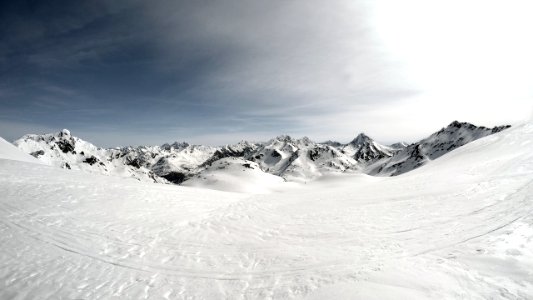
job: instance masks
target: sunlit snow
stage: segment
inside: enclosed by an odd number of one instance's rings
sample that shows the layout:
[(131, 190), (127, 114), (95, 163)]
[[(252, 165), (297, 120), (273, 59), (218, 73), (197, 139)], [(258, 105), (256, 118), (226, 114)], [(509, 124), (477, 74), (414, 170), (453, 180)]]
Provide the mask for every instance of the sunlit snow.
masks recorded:
[[(533, 124), (524, 124), (477, 140), (450, 152), (413, 171), (394, 177), (375, 177), (358, 173), (330, 173), (313, 181), (296, 183), (271, 178), (259, 195), (253, 192), (264, 176), (275, 176), (254, 171), (257, 165), (242, 168), (242, 162), (228, 164), (230, 171), (217, 184), (228, 184), (233, 192), (146, 182), (42, 165), (2, 139), (0, 146), (0, 299), (253, 299), (257, 298), (372, 299), (531, 299), (533, 293)], [(206, 175), (220, 176), (215, 163)]]

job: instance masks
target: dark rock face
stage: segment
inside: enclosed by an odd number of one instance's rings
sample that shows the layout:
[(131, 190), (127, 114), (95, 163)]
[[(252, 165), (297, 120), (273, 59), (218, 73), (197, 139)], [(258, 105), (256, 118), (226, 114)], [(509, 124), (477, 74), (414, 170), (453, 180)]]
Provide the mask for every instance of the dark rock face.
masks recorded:
[(169, 181), (170, 182), (177, 184), (181, 184), (182, 182), (186, 180), (186, 176), (184, 173), (176, 172), (170, 172), (164, 175), (160, 175), (160, 177), (162, 177)]
[(316, 149), (312, 149), (308, 151), (309, 159), (313, 161), (315, 161), (319, 156), (319, 151)]
[(92, 165), (98, 162), (99, 160), (94, 156), (90, 156), (92, 157), (87, 158), (82, 162), (87, 163), (90, 165)]
[(162, 149), (169, 151), (172, 149), (182, 149), (187, 147), (191, 145), (190, 144), (186, 142), (175, 142), (171, 144), (166, 143), (161, 146)]
[(275, 150), (271, 152), (271, 156), (276, 158), (281, 157), (281, 154), (276, 150)]
[(141, 163), (139, 159), (137, 158), (133, 159), (128, 159), (126, 162), (126, 164), (132, 166), (136, 168), (141, 168)]
[(358, 161), (361, 162), (371, 162), (379, 160), (388, 157), (392, 156), (391, 155), (382, 151), (373, 145), (371, 144), (365, 144), (354, 154), (353, 158)]
[(57, 143), (57, 144), (61, 151), (64, 153), (72, 152), (74, 149), (74, 145), (72, 140), (72, 142), (67, 140), (62, 140), (58, 142)]
[(229, 146), (225, 146), (225, 147), (215, 151), (213, 155), (203, 163), (202, 162), (201, 167), (209, 166), (214, 162), (223, 158), (232, 157), (242, 157), (249, 156), (252, 152), (252, 146), (236, 147)]
[(501, 126), (497, 126), (493, 128), (492, 128), (491, 132), (494, 133), (496, 133), (509, 128), (512, 126), (510, 125), (505, 125)]
[(36, 151), (29, 154), (37, 158), (41, 155), (44, 155), (44, 151), (42, 150), (38, 150), (40, 151)]

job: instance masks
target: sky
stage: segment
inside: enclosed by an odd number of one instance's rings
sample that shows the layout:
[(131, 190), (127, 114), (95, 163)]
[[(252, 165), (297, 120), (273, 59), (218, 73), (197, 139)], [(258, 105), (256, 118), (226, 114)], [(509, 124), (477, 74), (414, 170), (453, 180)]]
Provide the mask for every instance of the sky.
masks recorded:
[(11, 141), (27, 133), (48, 133), (67, 128), (75, 135), (100, 146), (155, 144), (177, 141), (214, 145), (233, 143), (244, 139), (262, 141), (278, 135), (307, 136), (316, 141), (336, 140), (346, 143), (362, 131), (382, 142), (415, 141), (456, 120), (487, 126), (521, 122), (533, 118), (533, 1), (451, 0), (443, 1), (421, 0), (363, 0), (183, 1), (176, 0), (128, 1), (81, 0), (77, 1), (1, 1), (0, 12), (0, 135)]

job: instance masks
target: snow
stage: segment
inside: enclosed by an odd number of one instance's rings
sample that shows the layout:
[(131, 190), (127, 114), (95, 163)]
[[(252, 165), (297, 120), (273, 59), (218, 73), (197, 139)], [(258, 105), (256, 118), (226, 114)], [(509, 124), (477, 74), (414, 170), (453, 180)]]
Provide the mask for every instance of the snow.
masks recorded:
[(183, 183), (183, 186), (199, 187), (224, 191), (239, 192), (255, 194), (265, 194), (274, 191), (283, 190), (297, 185), (287, 182), (281, 177), (263, 172), (257, 164), (240, 158), (231, 157), (221, 159), (214, 162), (201, 173)]
[(332, 172), (343, 172), (357, 169), (357, 162), (334, 147), (328, 145), (315, 143), (306, 137), (299, 139), (295, 139), (283, 134), (261, 145), (253, 152), (244, 158), (257, 162), (261, 169), (268, 173), (280, 176), (290, 181), (304, 183), (319, 178)]
[(74, 170), (82, 170), (86, 172), (123, 177), (131, 177), (141, 181), (150, 182), (169, 183), (165, 178), (170, 172), (187, 173), (196, 168), (213, 154), (215, 149), (209, 146), (191, 145), (184, 143), (175, 143), (171, 145), (130, 147), (107, 149), (97, 147), (91, 143), (71, 135), (70, 131), (64, 129), (57, 133), (39, 135), (35, 134), (27, 134), (13, 143), (24, 152), (34, 155), (46, 164)]
[(343, 152), (363, 164), (370, 164), (378, 160), (385, 158), (391, 157), (394, 153), (395, 149), (378, 143), (368, 136), (363, 133), (361, 133), (353, 140), (342, 148)]
[(21, 151), (12, 144), (0, 137), (0, 158), (5, 159), (21, 161), (35, 163), (40, 163), (40, 161), (29, 155)]
[(433, 134), (428, 137), (401, 149), (390, 158), (381, 160), (373, 164), (366, 168), (365, 173), (373, 175), (379, 175), (394, 176), (409, 172), (458, 148), (466, 144), (486, 136), (497, 133), (510, 127), (510, 125), (488, 128), (481, 126), (479, 127), (469, 123), (454, 121), (446, 127)]
[[(455, 150), (411, 172), (395, 177), (374, 177), (363, 174), (329, 173), (315, 181), (283, 188), (267, 189), (256, 195), (252, 189), (235, 193), (199, 188), (157, 184), (62, 169), (28, 162), (27, 156), (13, 154), (9, 144), (0, 144), (0, 299), (253, 299), (260, 298), (361, 299), (533, 299), (533, 137), (533, 124), (525, 124), (477, 140)], [(257, 186), (263, 179), (251, 169), (242, 170), (242, 161), (227, 158), (229, 174)], [(235, 178), (224, 179), (213, 164), (208, 169), (222, 186), (235, 184)]]

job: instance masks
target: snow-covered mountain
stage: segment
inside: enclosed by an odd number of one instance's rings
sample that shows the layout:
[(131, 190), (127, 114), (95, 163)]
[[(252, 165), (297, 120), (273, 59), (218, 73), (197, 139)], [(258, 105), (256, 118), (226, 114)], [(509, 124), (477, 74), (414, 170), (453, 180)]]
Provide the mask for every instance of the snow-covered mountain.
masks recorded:
[(40, 135), (28, 134), (13, 142), (18, 148), (47, 164), (69, 169), (76, 169), (96, 173), (126, 177), (132, 177), (142, 181), (167, 183), (168, 182), (180, 183), (185, 179), (186, 175), (190, 173), (200, 164), (210, 157), (215, 150), (213, 147), (190, 145), (186, 143), (175, 143), (171, 145), (130, 147), (105, 149), (97, 147), (90, 143), (72, 135), (65, 129), (57, 133)]
[(510, 125), (502, 126), (498, 126), (493, 128), (479, 127), (469, 123), (455, 121), (428, 137), (410, 145), (402, 149), (394, 155), (377, 163), (372, 166), (366, 172), (372, 175), (377, 175), (396, 176), (408, 172), (425, 164), (429, 161), (436, 159), (449, 152), (455, 149), (480, 138), (499, 132), (510, 127)]
[(287, 135), (281, 135), (259, 146), (258, 149), (244, 158), (258, 163), (263, 171), (286, 178), (290, 180), (298, 180), (302, 181), (314, 179), (328, 172), (341, 172), (358, 169), (357, 162), (334, 147), (324, 144), (316, 143), (305, 137), (299, 139), (295, 139)]
[(214, 162), (221, 159), (229, 157), (250, 157), (260, 146), (260, 144), (248, 142), (249, 141), (242, 141), (238, 143), (233, 145), (226, 145), (215, 150), (213, 154), (206, 160), (201, 164), (201, 167), (208, 167)]
[(378, 143), (364, 133), (360, 133), (354, 140), (347, 144), (342, 147), (342, 152), (348, 155), (353, 158), (358, 162), (364, 164), (370, 164), (381, 159), (391, 157), (395, 153), (395, 149)]
[(408, 146), (409, 146), (409, 144), (405, 142), (399, 142), (392, 144), (388, 147), (391, 148), (396, 152), (402, 150)]
[(240, 169), (244, 164), (257, 166), (256, 171), (278, 176), (290, 181), (306, 181), (313, 180), (331, 172), (363, 172), (371, 175), (390, 176), (398, 175), (419, 167), (458, 147), (484, 136), (498, 132), (510, 126), (502, 126), (493, 128), (477, 127), (471, 124), (455, 122), (415, 144), (397, 143), (390, 146), (382, 145), (363, 133), (347, 144), (332, 142), (316, 143), (306, 137), (296, 139), (284, 134), (262, 143), (243, 141), (233, 145), (214, 147), (177, 142), (160, 146), (146, 146), (103, 149), (74, 136), (66, 129), (54, 134), (26, 135), (14, 142), (18, 148), (47, 164), (70, 169), (77, 169), (95, 173), (135, 178), (142, 181), (173, 183), (179, 184), (191, 178), (206, 178), (203, 173), (219, 174), (219, 171), (213, 173), (213, 166), (220, 166), (219, 161), (224, 160), (224, 165), (236, 164), (226, 170)]
[(201, 167), (207, 167), (221, 159), (230, 157), (235, 158), (241, 158), (250, 163), (257, 164), (258, 168), (263, 172), (278, 176), (294, 181), (305, 181), (317, 178), (328, 172), (343, 172), (347, 170), (354, 170), (358, 169), (357, 162), (340, 151), (336, 148), (322, 143), (316, 143), (305, 137), (298, 139), (293, 138), (287, 135), (282, 135), (263, 143), (251, 143), (243, 141), (235, 145), (220, 147)]

